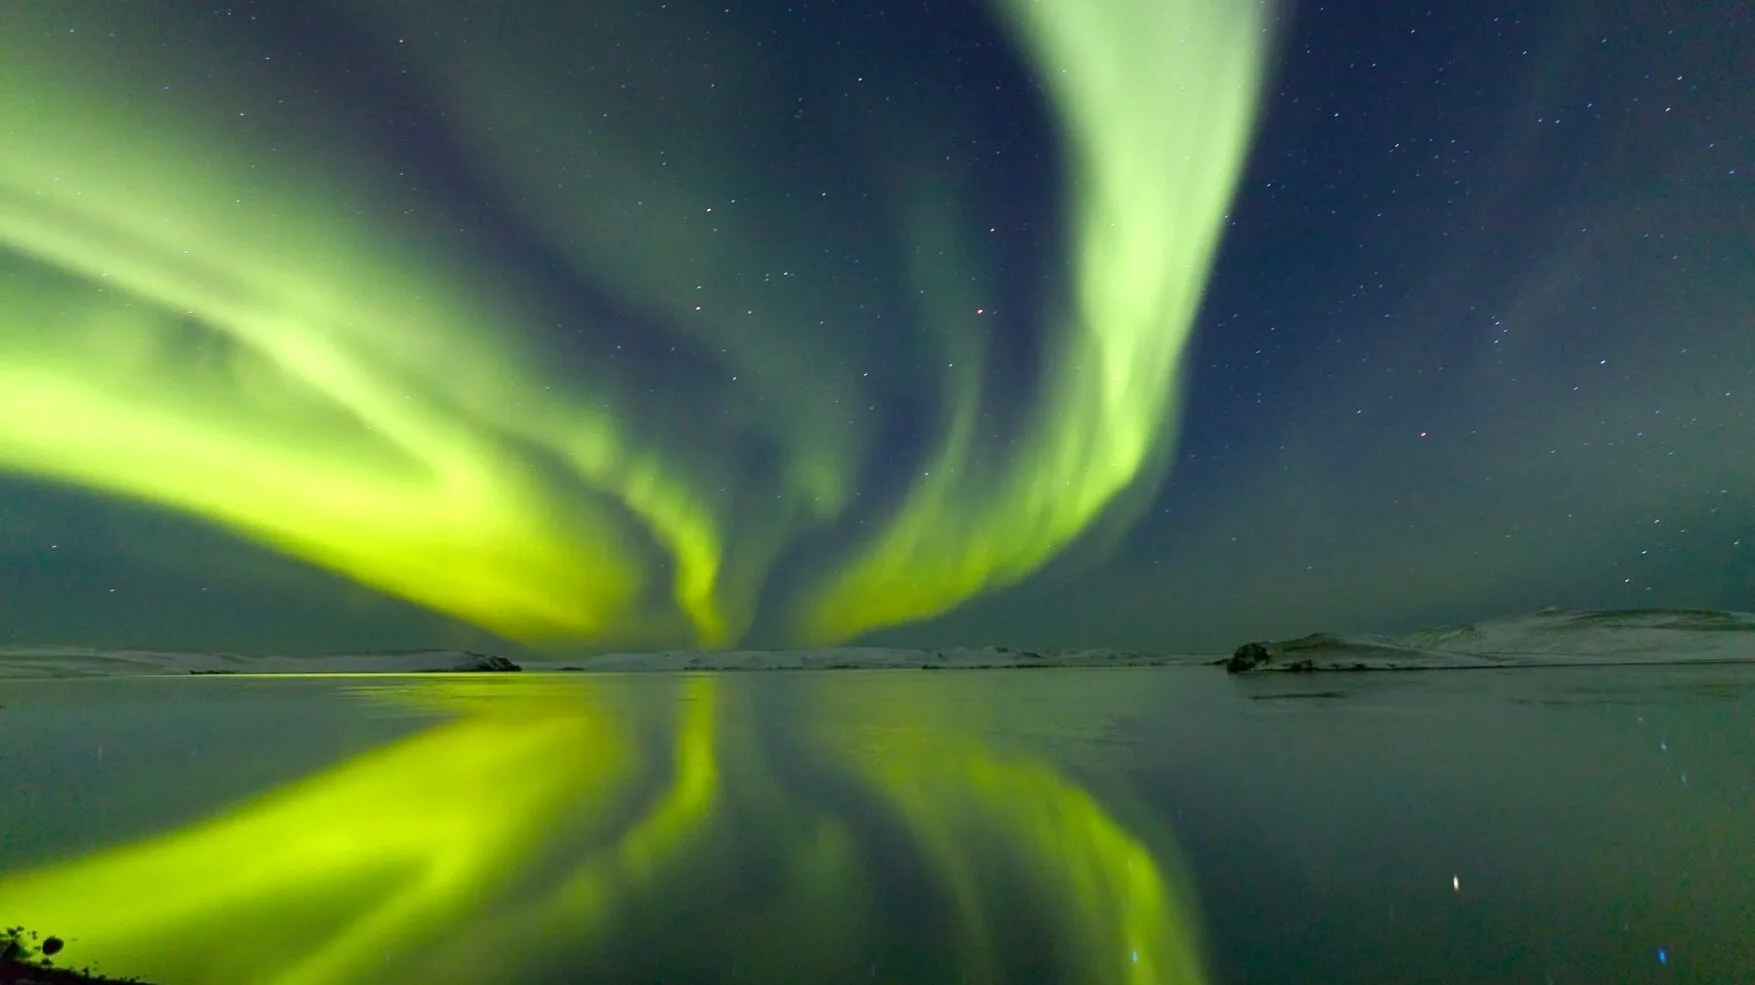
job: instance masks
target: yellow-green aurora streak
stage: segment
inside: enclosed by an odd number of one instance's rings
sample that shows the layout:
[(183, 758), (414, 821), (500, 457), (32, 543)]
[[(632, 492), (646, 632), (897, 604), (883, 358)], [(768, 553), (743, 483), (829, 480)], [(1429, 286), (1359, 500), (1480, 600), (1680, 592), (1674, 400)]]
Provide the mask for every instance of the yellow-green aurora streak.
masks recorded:
[[(1176, 373), (1247, 143), (1264, 52), (1262, 7), (1250, 0), (1001, 0), (999, 10), (1051, 92), (1067, 157), (1071, 287), (1015, 444), (978, 435), (977, 419), (996, 397), (981, 392), (982, 343), (967, 326), (968, 301), (945, 271), (917, 271), (923, 327), (953, 356), (940, 379), (948, 411), (912, 484), (793, 599), (763, 599), (772, 560), (791, 542), (848, 515), (870, 434), (829, 412), (836, 395), (816, 370), (811, 325), (783, 305), (746, 306), (756, 329), (721, 311), (679, 318), (685, 282), (707, 283), (752, 242), (715, 239), (686, 223), (643, 222), (637, 239), (588, 188), (558, 193), (528, 172), (535, 148), (566, 149), (551, 120), (517, 116), (516, 86), (483, 82), (506, 67), (467, 53), (443, 52), (423, 69), (454, 105), (462, 142), (579, 278), (651, 318), (713, 343), (734, 376), (746, 370), (757, 384), (701, 386), (719, 433), (653, 423), (648, 387), (607, 360), (557, 370), (542, 334), (554, 316), (441, 222), (390, 207), (397, 179), (344, 123), (259, 124), (244, 113), (160, 97), (164, 91), (287, 88), (291, 83), (236, 46), (194, 30), (173, 58), (155, 42), (150, 15), (104, 3), (12, 4), (0, 15), (0, 467), (162, 504), (412, 601), (530, 643), (689, 639), (707, 647), (735, 640), (766, 605), (786, 614), (795, 637), (820, 643), (935, 614), (1037, 569), (1133, 487), (1156, 481), (1174, 434)], [(760, 433), (780, 459), (755, 475), (728, 450), (727, 434)], [(111, 29), (107, 47), (67, 55), (68, 22)], [(650, 189), (677, 216), (713, 199), (700, 188)], [(650, 184), (633, 151), (600, 167)], [(956, 172), (911, 176), (912, 188), (956, 187)]]
[(942, 611), (989, 586), (1011, 583), (1033, 570), (1077, 535), (1130, 484), (1150, 473), (1173, 438), (1177, 363), (1188, 338), (1250, 134), (1266, 42), (1259, 3), (1152, 0), (1093, 3), (1078, 0), (1007, 0), (1005, 5), (1057, 104), (1074, 175), (1074, 296), (1047, 390), (1041, 396), (1024, 453), (1008, 462), (971, 446), (976, 400), (964, 381), (939, 456), (884, 533), (837, 577), (805, 616), (807, 637), (828, 640)]

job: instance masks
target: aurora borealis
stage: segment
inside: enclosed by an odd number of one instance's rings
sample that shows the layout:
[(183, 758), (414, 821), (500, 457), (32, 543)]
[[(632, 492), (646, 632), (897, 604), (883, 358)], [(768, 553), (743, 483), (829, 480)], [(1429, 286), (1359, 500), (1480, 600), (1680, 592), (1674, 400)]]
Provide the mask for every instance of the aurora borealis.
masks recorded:
[(1314, 628), (1387, 630), (1549, 604), (1755, 606), (1748, 538), (1751, 308), (1746, 230), (1752, 97), (1731, 85), (1735, 10), (1672, 10), (1631, 22), (1612, 9), (1352, 13), (1236, 1), (765, 6), (362, 2), (315, 8), (80, 1), (0, 11), (0, 638), (292, 650), (509, 641), (543, 649), (891, 642), (1207, 648)]
[[(202, 666), (210, 675), (0, 681), (0, 922), (66, 937), (66, 959), (167, 984), (339, 985), (377, 981), (1059, 982), (1639, 980), (1636, 970), (1720, 980), (1746, 961), (1747, 667), (1547, 668), (1534, 672), (1228, 676), (1197, 655), (1318, 631), (1385, 634), (1554, 607), (1755, 609), (1755, 88), (1747, 83), (1755, 4), (1717, 0), (1410, 5), (1230, 0), (332, 0), (0, 2), (0, 647), (43, 645), (20, 672)], [(1040, 671), (887, 670), (255, 679), (246, 660), (106, 660), (114, 649), (294, 654), (467, 649), (572, 670), (609, 651), (832, 646), (979, 647)], [(1056, 648), (1145, 651), (1152, 666), (1046, 669)]]
[[(753, 619), (774, 556), (812, 529), (843, 521), (874, 441), (866, 425), (829, 412), (851, 393), (821, 369), (851, 331), (812, 314), (842, 318), (866, 285), (824, 305), (835, 272), (736, 213), (739, 175), (713, 152), (711, 107), (673, 159), (650, 144), (673, 131), (608, 109), (605, 83), (571, 78), (571, 61), (474, 55), (466, 41), (467, 4), (406, 62), (451, 128), (440, 139), (564, 280), (619, 314), (593, 313), (575, 354), (577, 365), (558, 373), (542, 333), (557, 307), (515, 265), (418, 208), (406, 222), (373, 193), (401, 148), (362, 149), (339, 121), (218, 112), (228, 95), (242, 107), (291, 83), (269, 49), (231, 49), (198, 25), (154, 52), (124, 39), (156, 28), (144, 13), (97, 43), (112, 49), (96, 71), (52, 42), (81, 46), (78, 7), (11, 15), (0, 231), (13, 284), (6, 313), (1, 456), (15, 470), (141, 498), (208, 518), (248, 537), (411, 601), (532, 644), (666, 637), (718, 646), (741, 636)], [(1033, 326), (1043, 351), (1034, 394), (1013, 406), (984, 392), (993, 251), (971, 242), (951, 190), (972, 180), (967, 168), (931, 163), (933, 106), (919, 148), (904, 148), (872, 177), (872, 193), (891, 198), (897, 245), (945, 259), (902, 261), (914, 335), (942, 388), (915, 454), (925, 466), (898, 489), (866, 534), (838, 547), (806, 588), (779, 603), (793, 634), (831, 642), (937, 613), (1030, 573), (1135, 485), (1154, 480), (1172, 432), (1177, 366), (1252, 124), (1264, 29), (1251, 4), (1018, 4), (1007, 14), (1046, 80), (1078, 191), (1066, 204), (1070, 277)], [(619, 317), (712, 351), (687, 383), (609, 362), (616, 350), (590, 322)], [(621, 45), (615, 18), (563, 28), (540, 18), (497, 26), (523, 36), (507, 53), (544, 41)], [(617, 86), (649, 86), (686, 104), (716, 97), (697, 80), (603, 66)], [(1112, 65), (1117, 44), (1149, 49), (1175, 38), (1200, 57)], [(395, 7), (360, 17), (361, 40), (402, 45)], [(757, 273), (801, 278), (800, 301), (750, 296)], [(735, 461), (739, 445), (772, 448), (760, 469)], [(806, 219), (811, 235), (833, 236), (837, 213)], [(747, 59), (734, 40), (712, 43), (727, 60)], [(754, 400), (732, 385), (747, 375), (762, 381)]]

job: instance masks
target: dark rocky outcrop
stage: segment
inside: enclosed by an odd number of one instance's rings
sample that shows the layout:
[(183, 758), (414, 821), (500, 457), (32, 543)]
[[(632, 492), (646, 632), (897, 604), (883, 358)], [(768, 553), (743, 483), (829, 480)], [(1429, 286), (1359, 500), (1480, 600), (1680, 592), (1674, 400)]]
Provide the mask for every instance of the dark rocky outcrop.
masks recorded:
[(1250, 642), (1238, 647), (1230, 658), (1224, 663), (1228, 673), (1238, 673), (1251, 670), (1271, 662), (1272, 656), (1265, 642)]
[(480, 672), (520, 672), (523, 668), (506, 657), (494, 655), (487, 655), (469, 652), (468, 656), (474, 659), (470, 664), (458, 669), (465, 671)]
[(21, 927), (0, 928), (0, 985), (76, 985), (100, 982), (131, 982), (135, 985), (147, 985), (135, 979), (113, 979), (94, 974), (89, 969), (77, 970), (54, 967), (54, 957), (62, 953), (65, 943), (61, 938), (52, 935), (45, 937)]
[(1315, 633), (1291, 640), (1250, 642), (1238, 647), (1231, 657), (1221, 661), (1228, 673), (1286, 673), (1301, 674), (1318, 672), (1411, 669), (1458, 665), (1456, 657), (1404, 646), (1386, 639), (1362, 637), (1348, 638), (1326, 633)]
[(1659, 609), (1583, 611), (1551, 609), (1457, 626), (1434, 627), (1395, 637), (1319, 633), (1284, 641), (1261, 641), (1244, 644), (1229, 658), (1213, 661), (1235, 674), (1484, 669), (1547, 666), (1591, 666), (1693, 663), (1755, 663), (1755, 613), (1709, 610)]

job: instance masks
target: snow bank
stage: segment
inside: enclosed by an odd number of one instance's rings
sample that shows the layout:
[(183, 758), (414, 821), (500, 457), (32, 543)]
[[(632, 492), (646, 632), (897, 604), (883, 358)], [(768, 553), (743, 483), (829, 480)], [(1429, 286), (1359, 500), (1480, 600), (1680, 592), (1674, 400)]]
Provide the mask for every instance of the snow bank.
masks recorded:
[(1469, 625), (1422, 630), (1397, 638), (1319, 634), (1286, 641), (1261, 641), (1243, 645), (1224, 664), (1234, 673), (1390, 670), (1557, 665), (1607, 665), (1755, 661), (1755, 614), (1704, 610), (1640, 610), (1578, 611), (1546, 609), (1528, 615), (1496, 619)]

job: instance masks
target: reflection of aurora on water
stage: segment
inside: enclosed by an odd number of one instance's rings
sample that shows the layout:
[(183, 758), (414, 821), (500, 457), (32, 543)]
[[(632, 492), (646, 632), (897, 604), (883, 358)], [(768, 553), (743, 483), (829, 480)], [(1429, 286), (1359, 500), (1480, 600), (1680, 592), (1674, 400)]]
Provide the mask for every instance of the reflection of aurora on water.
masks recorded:
[[(882, 981), (1016, 981), (1126, 983), (1202, 981), (1195, 928), (1172, 860), (1123, 828), (1090, 794), (1040, 761), (994, 750), (976, 736), (879, 711), (821, 717), (806, 728), (813, 740), (782, 755), (727, 704), (734, 696), (710, 678), (683, 680), (648, 704), (607, 701), (589, 684), (434, 682), (399, 692), (409, 700), (457, 713), (453, 719), (177, 831), (0, 878), (0, 914), (72, 938), (68, 959), (169, 984), (335, 985), (393, 980), (476, 981), (485, 972), (534, 980), (586, 968), (611, 976), (661, 969), (697, 980), (839, 980), (847, 969), (883, 968)], [(864, 727), (892, 736), (878, 752), (850, 738)], [(790, 754), (810, 759), (808, 775), (779, 764)], [(901, 886), (906, 900), (879, 899)]]

